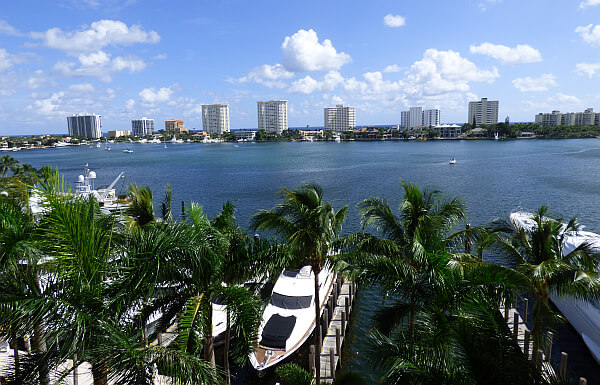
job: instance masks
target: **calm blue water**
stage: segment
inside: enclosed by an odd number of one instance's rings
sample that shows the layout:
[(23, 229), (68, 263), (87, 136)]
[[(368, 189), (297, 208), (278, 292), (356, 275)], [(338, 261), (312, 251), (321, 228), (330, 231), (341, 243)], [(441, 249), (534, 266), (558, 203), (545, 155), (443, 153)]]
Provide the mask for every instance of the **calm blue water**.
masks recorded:
[[(461, 196), (467, 204), (469, 220), (473, 225), (485, 224), (497, 217), (505, 218), (516, 209), (532, 210), (546, 203), (554, 214), (564, 217), (577, 216), (590, 231), (600, 232), (600, 139), (579, 140), (461, 141), (409, 142), (279, 143), (199, 144), (174, 144), (165, 149), (160, 144), (130, 144), (134, 154), (123, 153), (126, 144), (111, 144), (112, 151), (105, 151), (101, 148), (84, 147), (23, 151), (9, 154), (20, 161), (38, 167), (49, 165), (59, 168), (67, 181), (75, 181), (86, 161), (98, 176), (97, 186), (109, 184), (121, 171), (127, 171), (125, 185), (131, 182), (152, 187), (156, 201), (162, 200), (165, 184), (173, 187), (173, 210), (178, 214), (181, 201), (198, 201), (209, 215), (214, 215), (226, 200), (233, 200), (238, 208), (237, 217), (243, 226), (258, 209), (270, 208), (279, 201), (278, 190), (283, 187), (293, 188), (309, 181), (317, 181), (324, 188), (325, 198), (337, 208), (349, 204), (349, 211), (343, 232), (355, 232), (359, 228), (356, 203), (370, 196), (384, 196), (396, 207), (402, 195), (401, 180), (444, 191), (450, 196)], [(347, 346), (344, 367), (376, 376), (362, 351), (369, 328), (369, 316), (381, 303), (376, 291), (364, 290), (360, 292), (358, 311), (353, 312), (351, 344)], [(561, 349), (569, 353), (569, 373), (587, 377), (591, 385), (600, 375), (600, 370), (580, 340), (567, 325), (559, 327), (558, 355)], [(447, 163), (451, 157), (458, 159), (454, 166)]]

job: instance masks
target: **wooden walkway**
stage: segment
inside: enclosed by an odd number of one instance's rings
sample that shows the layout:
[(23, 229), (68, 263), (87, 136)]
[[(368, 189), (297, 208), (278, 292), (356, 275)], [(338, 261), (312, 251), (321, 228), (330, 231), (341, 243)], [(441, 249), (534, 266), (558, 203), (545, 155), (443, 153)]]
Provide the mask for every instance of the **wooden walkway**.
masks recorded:
[(342, 284), (338, 297), (333, 310), (333, 314), (323, 341), (319, 359), (320, 368), (321, 382), (332, 383), (335, 377), (335, 372), (339, 364), (341, 356), (341, 351), (348, 327), (348, 323), (349, 315), (352, 309), (353, 303), (355, 297), (356, 287), (352, 282), (347, 281)]

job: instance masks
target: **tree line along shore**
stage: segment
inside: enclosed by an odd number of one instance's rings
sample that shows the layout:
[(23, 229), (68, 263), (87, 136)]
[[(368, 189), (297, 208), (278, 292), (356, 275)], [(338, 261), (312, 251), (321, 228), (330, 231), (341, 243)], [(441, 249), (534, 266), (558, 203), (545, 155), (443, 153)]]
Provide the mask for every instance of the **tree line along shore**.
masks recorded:
[[(475, 126), (464, 123), (461, 129), (461, 134), (452, 138), (444, 138), (441, 133), (432, 127), (415, 129), (411, 130), (377, 126), (370, 126), (355, 130), (338, 132), (327, 130), (316, 130), (315, 135), (310, 135), (311, 140), (324, 141), (332, 141), (337, 136), (343, 141), (353, 140), (366, 141), (397, 140), (444, 140), (451, 139), (480, 140), (497, 138), (502, 139), (529, 139), (533, 138), (544, 139), (595, 138), (600, 137), (600, 126), (544, 126), (534, 123), (516, 123), (512, 124), (498, 123), (499, 124)], [(47, 134), (35, 136), (3, 136), (0, 141), (0, 150), (44, 148), (53, 148), (57, 142), (67, 141), (72, 144), (90, 144), (94, 140), (82, 137), (69, 137), (65, 135), (53, 135)], [(261, 130), (256, 131), (255, 141), (259, 142), (282, 141), (300, 141), (304, 139), (300, 129), (287, 129), (281, 135), (271, 134)], [(111, 140), (118, 142), (138, 142), (142, 140), (149, 140), (157, 137), (164, 141), (170, 141), (176, 135), (159, 130), (156, 134), (142, 138), (126, 136), (114, 138), (103, 137), (94, 141), (107, 142)], [(205, 136), (192, 132), (177, 134), (177, 138), (190, 142), (202, 142)], [(216, 136), (226, 142), (236, 142), (236, 137), (233, 131)]]
[[(230, 384), (230, 365), (244, 366), (257, 341), (262, 308), (270, 297), (243, 284), (249, 281), (261, 283), (285, 269), (309, 265), (316, 274), (326, 265), (347, 278), (380, 294), (384, 305), (372, 315), (366, 358), (382, 384), (545, 384), (568, 383), (565, 379), (543, 377), (522, 352), (498, 309), (512, 304), (515, 294), (528, 297), (533, 303), (531, 339), (535, 352), (546, 345), (546, 333), (564, 319), (550, 307), (549, 294), (568, 295), (595, 301), (600, 298), (599, 253), (589, 247), (580, 247), (563, 256), (563, 221), (551, 217), (543, 205), (533, 214), (534, 228), (522, 229), (500, 220), (481, 227), (469, 227), (463, 200), (401, 181), (402, 203), (395, 209), (384, 197), (367, 197), (358, 204), (358, 218), (347, 218), (347, 206), (335, 208), (326, 201), (326, 193), (317, 183), (282, 190), (277, 205), (257, 211), (246, 230), (237, 223), (234, 204), (226, 201), (217, 216), (207, 217), (198, 203), (190, 202), (182, 220), (176, 220), (171, 211), (171, 190), (168, 186), (159, 204), (149, 188), (131, 184), (128, 189), (129, 206), (121, 213), (103, 213), (95, 199), (71, 195), (56, 170), (46, 167), (39, 170), (4, 157), (0, 161), (0, 339), (8, 341), (13, 353), (0, 374), (6, 384), (49, 384), (72, 375), (73, 367), (90, 365), (94, 384), (153, 384), (163, 378), (178, 384)], [(226, 306), (228, 325), (222, 357), (215, 357), (211, 301), (216, 297)], [(321, 375), (287, 363), (276, 370), (282, 384), (301, 384)], [(45, 209), (34, 217), (28, 205), (32, 193), (43, 199)], [(338, 384), (366, 383), (360, 372), (339, 376)], [(359, 220), (362, 229), (353, 235), (342, 232), (346, 220)], [(169, 330), (176, 336), (169, 345), (162, 344), (158, 335)], [(149, 332), (147, 325), (154, 316), (156, 327)], [(574, 218), (566, 226), (575, 230), (578, 224)], [(23, 354), (25, 339), (29, 341), (29, 353)], [(491, 253), (500, 263), (487, 262)], [(258, 231), (266, 236), (250, 236)], [(315, 347), (321, 343), (315, 335)]]

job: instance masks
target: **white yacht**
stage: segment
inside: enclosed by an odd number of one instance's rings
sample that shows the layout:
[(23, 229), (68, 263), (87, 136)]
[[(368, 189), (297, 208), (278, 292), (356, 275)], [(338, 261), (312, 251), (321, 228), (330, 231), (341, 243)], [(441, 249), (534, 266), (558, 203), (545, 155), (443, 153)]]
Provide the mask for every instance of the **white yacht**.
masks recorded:
[(456, 160), (455, 158), (451, 158), (449, 162), (449, 164), (456, 164)]
[[(274, 286), (270, 302), (265, 308), (262, 321), (258, 331), (259, 337), (258, 346), (250, 355), (250, 361), (255, 369), (260, 372), (281, 362), (301, 347), (311, 334), (315, 327), (314, 274), (310, 266), (305, 266), (298, 270), (285, 270), (280, 276)], [(335, 279), (335, 273), (325, 266), (319, 275), (319, 282), (320, 312), (322, 313), (328, 297), (332, 290)]]
[[(599, 364), (600, 362), (600, 307), (589, 302), (566, 297), (559, 297), (550, 293), (551, 300), (559, 310), (580, 335), (594, 357)], [(576, 248), (584, 243), (589, 244), (593, 249), (600, 250), (600, 235), (592, 232), (584, 231), (572, 232), (565, 233), (565, 241), (563, 253), (567, 254), (571, 252)], [(514, 227), (527, 230), (535, 228), (536, 224), (533, 213), (521, 212), (515, 212), (510, 214), (510, 219)]]
[(133, 150), (129, 149), (131, 148), (127, 148), (122, 151), (125, 153), (133, 153)]

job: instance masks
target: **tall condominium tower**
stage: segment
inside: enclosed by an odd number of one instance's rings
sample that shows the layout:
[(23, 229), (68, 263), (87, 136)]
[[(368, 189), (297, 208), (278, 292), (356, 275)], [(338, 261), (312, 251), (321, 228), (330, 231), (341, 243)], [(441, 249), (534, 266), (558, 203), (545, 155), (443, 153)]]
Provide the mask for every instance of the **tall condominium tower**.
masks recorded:
[(342, 105), (336, 105), (336, 107), (328, 107), (324, 108), (324, 128), (327, 130), (342, 131), (351, 130), (355, 128), (355, 107), (345, 107)]
[(440, 110), (438, 109), (428, 109), (423, 111), (423, 126), (428, 127), (432, 127), (439, 126), (440, 124)]
[(282, 100), (280, 101), (261, 101), (257, 102), (258, 118), (258, 130), (263, 129), (268, 133), (272, 133), (280, 135), (283, 131), (288, 129), (287, 108), (287, 101)]
[(484, 124), (498, 124), (498, 119), (499, 101), (488, 101), (487, 98), (482, 98), (481, 101), (477, 101), (469, 102), (468, 111), (468, 123), (472, 125), (473, 124), (479, 125)]
[(172, 119), (170, 120), (166, 120), (165, 123), (165, 131), (169, 133), (181, 134), (182, 133), (187, 133), (187, 129), (184, 124), (184, 120), (176, 120)]
[(70, 136), (79, 136), (87, 138), (98, 138), (102, 137), (101, 124), (101, 115), (91, 114), (92, 115), (80, 114), (74, 114), (74, 115), (67, 117), (68, 127), (68, 131)]
[(152, 135), (154, 132), (154, 119), (149, 119), (145, 117), (136, 120), (132, 120), (132, 135), (134, 136), (143, 137), (148, 135)]
[(226, 132), (230, 132), (229, 105), (225, 104), (215, 104), (211, 105), (202, 105), (202, 112), (203, 132), (213, 135), (220, 135)]

